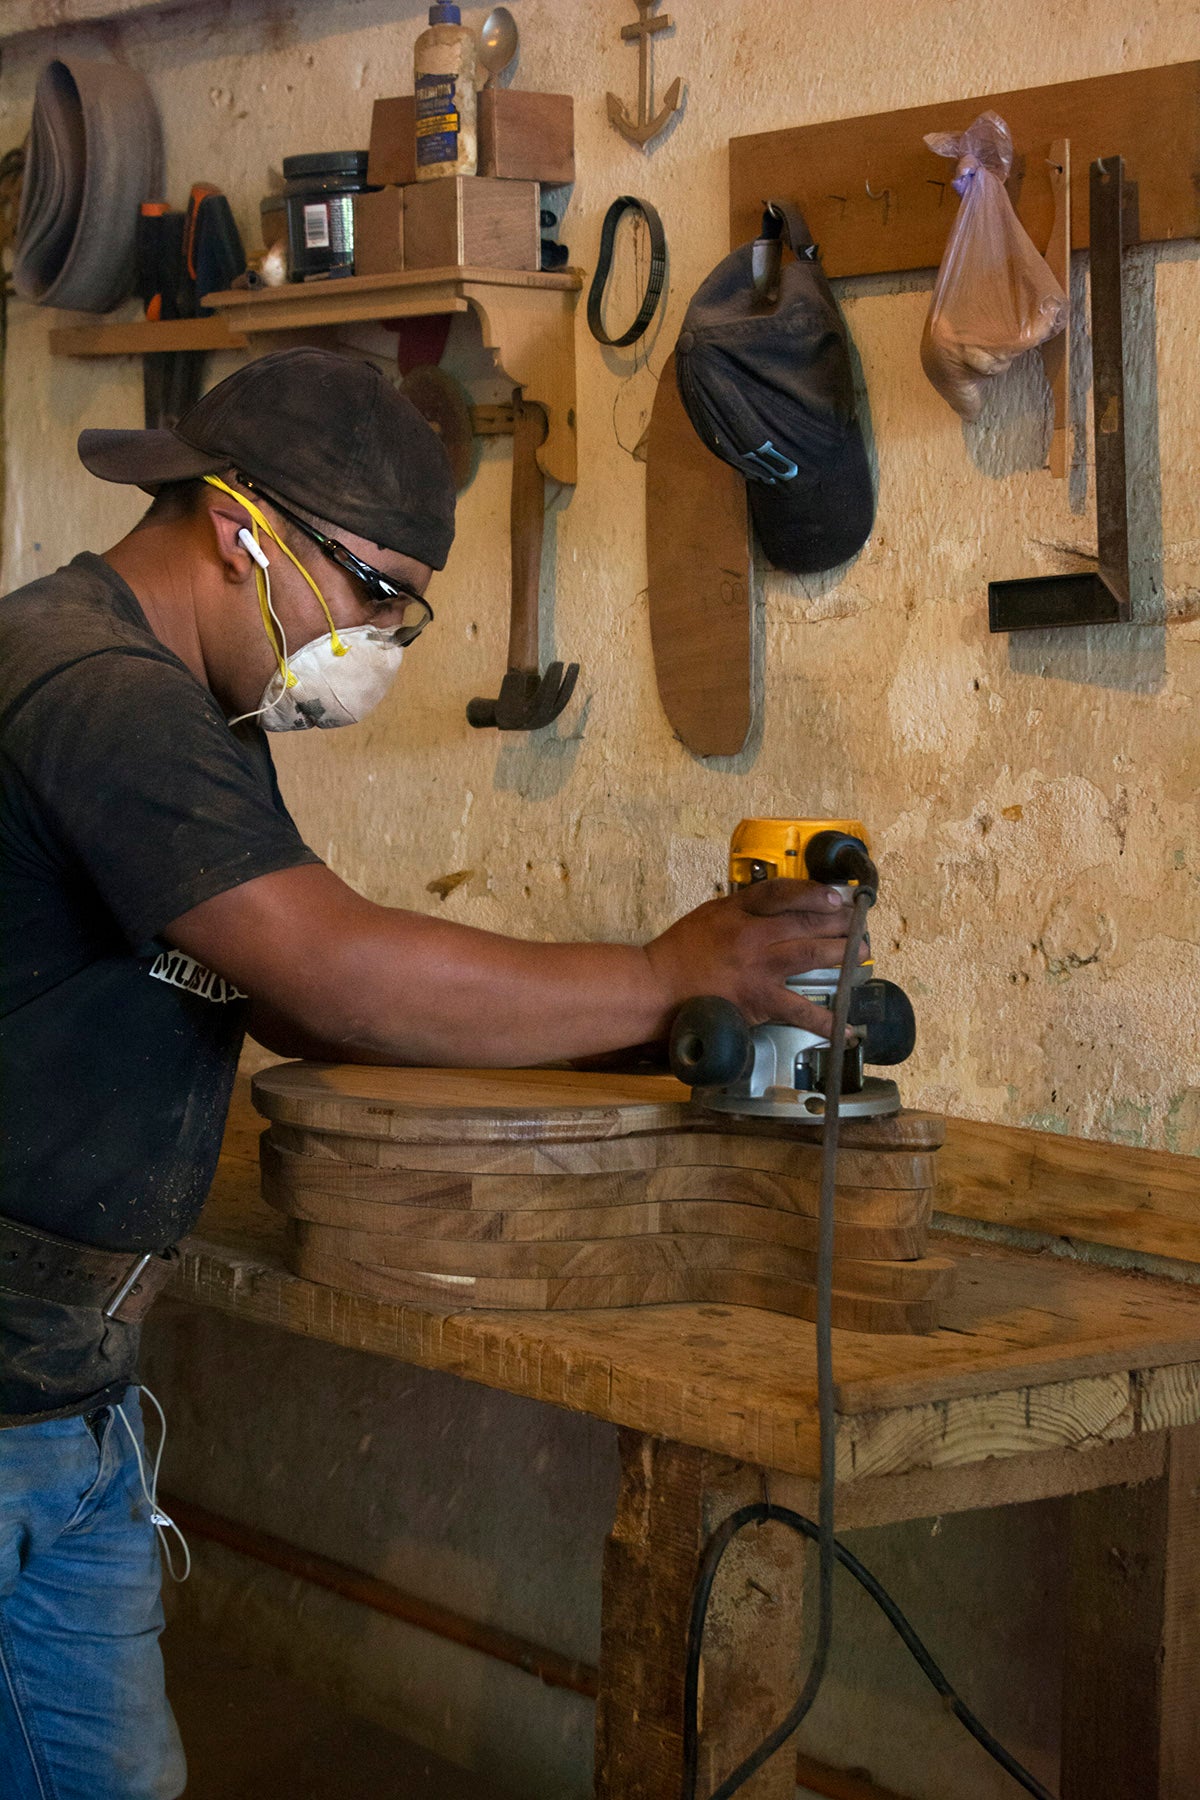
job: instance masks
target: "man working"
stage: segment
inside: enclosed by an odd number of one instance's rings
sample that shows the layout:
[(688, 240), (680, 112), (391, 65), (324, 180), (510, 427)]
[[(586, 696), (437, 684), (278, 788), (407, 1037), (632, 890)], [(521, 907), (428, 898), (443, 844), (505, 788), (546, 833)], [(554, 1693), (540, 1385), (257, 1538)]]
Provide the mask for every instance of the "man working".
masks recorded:
[(79, 453), (92, 473), (156, 495), (140, 525), (101, 557), (88, 554), (0, 602), (0, 1546), (0, 1788), (6, 1800), (167, 1800), (183, 1791), (183, 1762), (161, 1674), (159, 1575), (135, 1381), (139, 1319), (170, 1268), (163, 1255), (193, 1226), (212, 1177), (244, 1030), (275, 1051), (344, 1060), (444, 1065), (522, 1065), (621, 1048), (664, 1036), (678, 1004), (695, 993), (725, 994), (748, 1015), (829, 1029), (828, 1015), (783, 988), (784, 976), (840, 960), (848, 914), (832, 890), (780, 880), (696, 908), (648, 945), (530, 943), (375, 904), (354, 893), (304, 845), (279, 796), (263, 731), (354, 723), (387, 691), (405, 650), (432, 616), (423, 591), (452, 544), (454, 492), (438, 437), (370, 363), (299, 349), (255, 361), (219, 385), (169, 432), (84, 432)]

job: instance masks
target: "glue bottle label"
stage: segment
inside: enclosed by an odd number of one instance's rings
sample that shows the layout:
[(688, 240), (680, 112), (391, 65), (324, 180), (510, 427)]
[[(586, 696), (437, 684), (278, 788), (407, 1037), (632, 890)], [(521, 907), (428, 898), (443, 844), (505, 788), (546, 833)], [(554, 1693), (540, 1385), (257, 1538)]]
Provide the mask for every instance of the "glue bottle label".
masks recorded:
[(459, 154), (460, 117), (457, 100), (457, 81), (454, 76), (443, 74), (423, 74), (415, 78), (415, 116), (416, 158), (418, 166), (457, 161)]

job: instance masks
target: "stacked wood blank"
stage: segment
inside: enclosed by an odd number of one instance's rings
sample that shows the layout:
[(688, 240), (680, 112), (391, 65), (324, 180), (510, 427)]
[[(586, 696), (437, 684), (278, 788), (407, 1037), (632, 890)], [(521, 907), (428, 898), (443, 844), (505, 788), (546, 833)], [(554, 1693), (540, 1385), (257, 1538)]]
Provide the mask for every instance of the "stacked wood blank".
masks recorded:
[[(288, 1215), (289, 1265), (303, 1277), (374, 1296), (441, 1307), (590, 1308), (681, 1302), (757, 1306), (806, 1318), (814, 1317), (820, 1149), (817, 1130), (727, 1119), (691, 1108), (687, 1089), (668, 1077), (630, 1077), (551, 1071), (450, 1071), (289, 1064), (255, 1077), (254, 1104), (271, 1122), (262, 1140), (263, 1189), (267, 1201)], [(903, 1112), (894, 1119), (843, 1124), (836, 1209), (834, 1322), (842, 1328), (890, 1332), (931, 1331), (953, 1264), (924, 1254), (942, 1120)]]

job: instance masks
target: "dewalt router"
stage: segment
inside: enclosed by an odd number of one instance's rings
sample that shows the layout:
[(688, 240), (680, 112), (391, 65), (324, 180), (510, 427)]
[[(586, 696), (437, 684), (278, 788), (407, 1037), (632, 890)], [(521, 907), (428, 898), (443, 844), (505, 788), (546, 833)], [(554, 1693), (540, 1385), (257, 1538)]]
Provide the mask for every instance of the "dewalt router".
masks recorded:
[[(810, 1124), (823, 1116), (830, 1058), (834, 1053), (829, 1040), (792, 1023), (768, 1022), (751, 1026), (734, 1003), (715, 995), (687, 1001), (677, 1014), (671, 1034), (671, 1067), (676, 1076), (693, 1087), (695, 1100), (707, 1110)], [(730, 845), (730, 882), (733, 890), (780, 875), (806, 879), (836, 887), (848, 901), (865, 891), (873, 904), (879, 881), (863, 825), (853, 820), (746, 819), (737, 826)], [(876, 976), (870, 956), (854, 971), (850, 1023), (856, 1030), (856, 1040), (844, 1047), (839, 1117), (882, 1117), (899, 1111), (900, 1095), (894, 1080), (864, 1074), (864, 1065), (889, 1066), (905, 1061), (916, 1043), (913, 1007), (901, 988)], [(835, 967), (806, 971), (787, 978), (786, 987), (831, 1010), (840, 971)]]

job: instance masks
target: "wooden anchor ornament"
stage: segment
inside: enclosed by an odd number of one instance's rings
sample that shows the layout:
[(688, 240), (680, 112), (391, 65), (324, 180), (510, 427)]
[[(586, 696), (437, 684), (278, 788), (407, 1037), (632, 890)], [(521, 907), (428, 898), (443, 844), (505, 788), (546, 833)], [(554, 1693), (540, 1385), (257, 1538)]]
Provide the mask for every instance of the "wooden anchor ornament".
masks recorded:
[(658, 0), (636, 0), (638, 20), (622, 27), (620, 35), (627, 42), (637, 42), (639, 51), (639, 85), (637, 118), (631, 118), (624, 103), (610, 91), (606, 96), (609, 121), (627, 140), (644, 148), (663, 130), (680, 107), (682, 99), (682, 79), (677, 76), (665, 93), (662, 107), (655, 113), (654, 102), (651, 38), (656, 34), (673, 28), (673, 20), (667, 15), (653, 13)]

